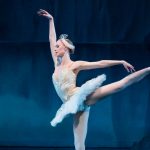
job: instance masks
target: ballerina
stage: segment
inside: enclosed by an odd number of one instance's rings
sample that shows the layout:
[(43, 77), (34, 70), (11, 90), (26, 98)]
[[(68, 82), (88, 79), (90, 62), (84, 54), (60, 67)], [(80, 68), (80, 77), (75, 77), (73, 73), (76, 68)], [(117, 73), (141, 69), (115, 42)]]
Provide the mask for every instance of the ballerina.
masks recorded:
[[(55, 68), (54, 72), (52, 76), (52, 80), (56, 91), (63, 103), (61, 107), (58, 110), (54, 119), (50, 123), (54, 128), (58, 123), (62, 122), (63, 119), (70, 114), (73, 114), (74, 119), (73, 126), (74, 138), (75, 150), (85, 150), (85, 142), (87, 131), (87, 127), (90, 109), (91, 106), (104, 98), (122, 90), (131, 85), (139, 81), (149, 74), (150, 74), (150, 67), (145, 68), (141, 70), (135, 72), (135, 70), (133, 66), (127, 62), (123, 60), (102, 60), (94, 62), (82, 61), (83, 60), (73, 61), (70, 58), (70, 54), (73, 54), (75, 50), (75, 47), (72, 42), (68, 39), (68, 35), (64, 34), (61, 35), (57, 41), (54, 20), (52, 16), (46, 11), (41, 8), (38, 12), (39, 15), (45, 17), (49, 19), (49, 34), (50, 48)], [(86, 82), (80, 87), (76, 87), (76, 80), (78, 73), (82, 70), (101, 68), (110, 67), (116, 65), (123, 65), (128, 72), (132, 73), (119, 81), (103, 86), (102, 87), (102, 83), (106, 80), (106, 75), (104, 74), (98, 76)]]

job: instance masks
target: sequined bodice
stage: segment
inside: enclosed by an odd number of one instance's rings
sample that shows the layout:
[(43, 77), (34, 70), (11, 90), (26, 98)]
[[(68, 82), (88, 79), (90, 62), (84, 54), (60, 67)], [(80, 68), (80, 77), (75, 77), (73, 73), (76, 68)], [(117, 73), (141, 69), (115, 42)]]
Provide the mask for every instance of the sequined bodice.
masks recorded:
[(64, 69), (62, 69), (58, 77), (58, 79), (55, 78), (54, 74), (53, 72), (52, 79), (53, 83), (56, 91), (58, 95), (61, 99), (64, 102), (68, 100), (69, 100), (69, 99), (74, 93), (77, 89), (76, 84), (76, 75), (73, 71), (66, 68)]

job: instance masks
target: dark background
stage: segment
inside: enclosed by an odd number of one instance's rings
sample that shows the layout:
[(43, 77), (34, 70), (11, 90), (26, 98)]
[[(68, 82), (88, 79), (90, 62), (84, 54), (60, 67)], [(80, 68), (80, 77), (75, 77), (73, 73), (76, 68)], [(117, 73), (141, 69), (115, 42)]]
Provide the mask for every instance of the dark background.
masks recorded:
[[(60, 106), (61, 102), (56, 93), (52, 84), (51, 76), (54, 70), (53, 63), (49, 48), (48, 34), (49, 30), (48, 19), (40, 17), (35, 13), (41, 8), (47, 10), (54, 16), (54, 18), (58, 37), (62, 33), (67, 33), (76, 46), (75, 54), (71, 56), (72, 60), (79, 60), (96, 61), (105, 59), (120, 60), (125, 60), (132, 64), (137, 70), (150, 66), (150, 0), (92, 0), (43, 0), (0, 0), (0, 146), (73, 146), (72, 117), (66, 119), (56, 128), (51, 127), (49, 123), (54, 116), (57, 110)], [(115, 147), (128, 147), (141, 140), (150, 136), (150, 122), (149, 118), (150, 110), (150, 77), (148, 76), (139, 83), (131, 86), (127, 89), (111, 96), (93, 106), (91, 110), (89, 121), (89, 128), (87, 138), (86, 145), (92, 147), (98, 146)], [(107, 77), (105, 84), (120, 80), (128, 74), (122, 65), (104, 69), (98, 69), (83, 71), (78, 75), (77, 82), (78, 86), (99, 74), (106, 73)]]

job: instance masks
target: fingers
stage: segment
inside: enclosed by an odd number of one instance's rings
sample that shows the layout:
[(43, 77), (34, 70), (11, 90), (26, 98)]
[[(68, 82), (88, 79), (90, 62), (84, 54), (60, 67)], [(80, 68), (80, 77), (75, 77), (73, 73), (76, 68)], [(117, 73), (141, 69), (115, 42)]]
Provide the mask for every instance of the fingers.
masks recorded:
[(44, 15), (48, 14), (48, 12), (42, 9), (41, 9), (36, 13), (39, 15)]
[(131, 68), (129, 68), (131, 74), (132, 73), (133, 73), (134, 70)]
[(135, 71), (134, 67), (132, 65), (128, 64), (129, 65), (124, 65), (124, 66), (128, 73), (129, 72), (131, 73)]
[(43, 13), (40, 11), (38, 11), (37, 14), (41, 16)]
[(135, 70), (133, 66), (132, 65), (128, 66), (130, 67), (130, 71), (133, 72), (135, 72)]
[(40, 17), (42, 14), (41, 12), (37, 12), (37, 13)]
[(127, 67), (125, 67), (128, 73), (129, 72), (130, 72), (129, 68)]
[(135, 72), (135, 70), (133, 66), (128, 66), (128, 68), (131, 73)]
[(124, 66), (128, 72), (133, 73), (131, 72), (135, 72), (135, 71), (134, 67), (130, 64), (126, 62), (124, 65)]
[(130, 71), (127, 65), (124, 65), (124, 68), (128, 71), (126, 72), (130, 72)]
[(47, 13), (41, 12), (43, 11), (38, 11), (37, 14), (42, 15)]
[(48, 13), (48, 12), (42, 9), (40, 9), (41, 12)]
[(39, 9), (39, 11), (37, 11), (37, 13), (39, 16), (43, 16), (51, 20), (52, 18), (53, 20), (53, 16), (51, 15), (46, 11), (42, 9)]
[(134, 66), (132, 69), (135, 73), (136, 69), (135, 71)]

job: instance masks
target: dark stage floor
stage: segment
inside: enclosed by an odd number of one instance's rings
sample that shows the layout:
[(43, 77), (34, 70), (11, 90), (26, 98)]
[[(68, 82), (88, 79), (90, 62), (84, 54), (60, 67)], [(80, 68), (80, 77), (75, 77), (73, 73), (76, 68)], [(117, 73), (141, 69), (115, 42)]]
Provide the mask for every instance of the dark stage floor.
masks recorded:
[[(74, 150), (74, 148), (72, 147), (58, 147), (60, 148), (56, 147), (0, 147), (0, 150)], [(92, 148), (89, 147), (89, 149), (87, 146), (86, 150), (130, 150), (130, 148), (109, 148), (111, 147), (107, 148), (104, 148), (100, 147), (102, 148), (98, 147)]]

